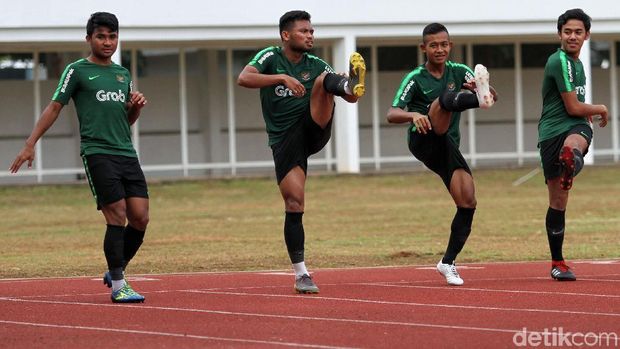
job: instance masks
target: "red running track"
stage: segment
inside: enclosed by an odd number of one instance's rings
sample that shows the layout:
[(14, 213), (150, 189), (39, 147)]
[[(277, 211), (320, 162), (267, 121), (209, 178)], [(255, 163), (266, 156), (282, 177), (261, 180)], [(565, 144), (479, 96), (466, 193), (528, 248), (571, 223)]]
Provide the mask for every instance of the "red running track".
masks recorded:
[(338, 348), (381, 348), (448, 347), (493, 348), (553, 344), (562, 346), (603, 347), (620, 347), (620, 260), (605, 261), (584, 261), (571, 263), (578, 277), (578, 282), (557, 282), (550, 279), (548, 262), (474, 264), (460, 265), (459, 270), (466, 283), (460, 287), (448, 287), (432, 266), (420, 266), (315, 270), (314, 277), (322, 292), (317, 295), (298, 295), (293, 292), (293, 276), (287, 272), (250, 272), (144, 275), (130, 280), (134, 288), (147, 297), (146, 303), (129, 305), (111, 304), (108, 291), (99, 278), (12, 279), (0, 280), (0, 348), (56, 347), (69, 348), (148, 348), (161, 347), (184, 348), (225, 347), (272, 348), (277, 347)]

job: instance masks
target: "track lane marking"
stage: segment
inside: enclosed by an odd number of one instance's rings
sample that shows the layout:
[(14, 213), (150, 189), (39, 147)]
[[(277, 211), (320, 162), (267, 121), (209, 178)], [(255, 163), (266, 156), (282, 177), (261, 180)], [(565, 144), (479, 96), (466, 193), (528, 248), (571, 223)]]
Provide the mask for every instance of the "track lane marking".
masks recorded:
[[(361, 303), (379, 304), (405, 306), (425, 307), (448, 308), (462, 309), (483, 310), (496, 311), (519, 312), (550, 313), (556, 313), (576, 315), (601, 316), (620, 317), (620, 313), (607, 313), (595, 312), (575, 311), (551, 309), (521, 308), (509, 308), (482, 306), (458, 305), (427, 303), (388, 301), (351, 298), (316, 296), (304, 297), (304, 300), (322, 300), (339, 301)], [(188, 290), (184, 292), (194, 293), (217, 294), (256, 297), (295, 298), (300, 298), (300, 295), (287, 295), (265, 294), (234, 292), (211, 291), (193, 290)]]
[[(90, 306), (107, 306), (127, 309), (134, 308), (164, 310), (175, 311), (180, 311), (221, 315), (241, 316), (265, 318), (272, 318), (307, 321), (310, 320), (316, 321), (337, 322), (371, 325), (387, 325), (411, 327), (434, 328), (480, 332), (506, 333), (511, 334), (524, 333), (524, 328), (514, 329), (454, 325), (440, 324), (433, 324), (417, 322), (388, 321), (378, 320), (372, 320), (350, 319), (321, 317), (267, 314), (222, 311), (178, 308), (170, 307), (158, 307), (139, 305), (134, 305), (122, 307), (111, 304), (100, 304), (67, 302), (54, 302), (27, 300), (25, 302), (77, 305)], [(525, 331), (525, 333), (544, 333), (537, 331)], [(317, 297), (309, 297), (305, 299), (312, 299)], [(16, 299), (10, 299), (16, 301), (23, 301)], [(5, 320), (0, 320), (0, 322), (8, 322)], [(77, 326), (78, 328), (84, 326)]]
[(326, 349), (338, 349), (353, 348), (351, 347), (346, 347), (319, 345), (308, 344), (288, 342), (266, 341), (260, 340), (244, 339), (224, 337), (220, 337), (196, 335), (181, 333), (138, 330), (112, 328), (85, 326), (65, 325), (42, 323), (24, 322), (4, 320), (0, 320), (1, 323), (16, 325), (52, 328), (61, 328), (75, 330), (82, 330), (119, 333), (170, 337), (181, 338), (199, 339), (219, 341), (234, 342), (275, 345), (297, 347), (317, 348)]
[(536, 291), (528, 290), (517, 290), (495, 289), (474, 288), (468, 287), (458, 287), (432, 286), (410, 285), (395, 284), (387, 282), (385, 283), (360, 283), (357, 285), (362, 285), (383, 287), (406, 288), (431, 289), (451, 291), (474, 291), (489, 292), (506, 293), (529, 294), (557, 295), (578, 296), (612, 298), (620, 298), (620, 295), (598, 294), (571, 292)]

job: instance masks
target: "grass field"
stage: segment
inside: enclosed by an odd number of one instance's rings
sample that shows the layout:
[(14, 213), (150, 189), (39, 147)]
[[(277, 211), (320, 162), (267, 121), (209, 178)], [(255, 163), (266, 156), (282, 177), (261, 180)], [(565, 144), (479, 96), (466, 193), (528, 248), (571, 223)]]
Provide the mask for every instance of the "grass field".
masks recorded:
[[(306, 236), (306, 260), (311, 268), (324, 267), (365, 266), (436, 263), (445, 249), (455, 208), (440, 179), (428, 171), (410, 173), (371, 175), (315, 176), (308, 180), (304, 221)], [(272, 178), (247, 179), (166, 182), (150, 184), (151, 220), (143, 247), (128, 269), (130, 273), (277, 269), (290, 267), (283, 240), (283, 204)], [(0, 278), (17, 277), (98, 275), (106, 268), (102, 248), (105, 225), (102, 215), (96, 211), (87, 184), (76, 185), (0, 187)], [(511, 183), (532, 169), (474, 170), (478, 203), (472, 234), (458, 261), (464, 262), (481, 261), (544, 260), (549, 258), (544, 222), (547, 206), (547, 194), (541, 173), (516, 188)], [(620, 258), (619, 225), (620, 185), (617, 166), (587, 167), (577, 179), (569, 202), (564, 256), (569, 259)]]

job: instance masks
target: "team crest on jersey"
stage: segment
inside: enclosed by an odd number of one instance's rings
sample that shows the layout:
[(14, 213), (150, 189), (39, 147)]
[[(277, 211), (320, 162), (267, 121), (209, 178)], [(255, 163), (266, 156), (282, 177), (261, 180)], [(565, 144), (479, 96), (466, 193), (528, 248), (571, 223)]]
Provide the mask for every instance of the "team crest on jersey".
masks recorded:
[(447, 85), (447, 89), (450, 91), (454, 91), (455, 87), (455, 83), (453, 82), (449, 82)]
[(302, 80), (307, 81), (310, 79), (311, 73), (309, 72), (302, 72), (300, 75)]
[(123, 83), (125, 82), (125, 77), (121, 75), (116, 75), (116, 78), (118, 82)]

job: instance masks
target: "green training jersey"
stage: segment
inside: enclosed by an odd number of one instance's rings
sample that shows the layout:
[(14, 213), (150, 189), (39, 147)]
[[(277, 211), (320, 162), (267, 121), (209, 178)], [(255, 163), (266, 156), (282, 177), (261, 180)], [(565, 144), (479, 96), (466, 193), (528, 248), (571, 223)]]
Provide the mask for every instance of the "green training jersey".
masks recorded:
[(121, 155), (132, 157), (138, 157), (132, 143), (126, 104), (129, 100), (132, 89), (132, 81), (128, 70), (116, 64), (105, 66), (93, 63), (86, 59), (81, 59), (66, 66), (52, 100), (66, 105), (72, 97), (75, 105), (79, 122), (81, 142), (80, 155), (103, 154)]
[(572, 116), (568, 114), (560, 93), (576, 91), (577, 98), (581, 102), (585, 102), (585, 89), (586, 79), (583, 66), (580, 60), (575, 60), (568, 55), (565, 51), (559, 49), (549, 57), (545, 66), (542, 88), (543, 106), (540, 120), (538, 126), (539, 135), (538, 140), (539, 143), (568, 131), (574, 126), (580, 124), (589, 125), (587, 119), (581, 116)]
[[(424, 63), (420, 65), (404, 77), (397, 91), (392, 103), (392, 107), (404, 109), (411, 112), (417, 112), (426, 115), (432, 102), (445, 90), (452, 91), (456, 91), (460, 90), (465, 82), (474, 78), (473, 71), (466, 65), (450, 61), (445, 62), (445, 70), (441, 78), (435, 78), (426, 68)], [(457, 146), (460, 144), (460, 132), (459, 128), (460, 118), (460, 112), (452, 114), (450, 125), (447, 134), (454, 141)], [(415, 131), (415, 125), (411, 124), (408, 134)]]
[(306, 92), (303, 97), (294, 97), (289, 89), (282, 84), (268, 86), (260, 88), (260, 96), (263, 116), (269, 138), (269, 146), (282, 141), (287, 130), (293, 125), (304, 115), (310, 113), (310, 99), (315, 80), (319, 76), (324, 72), (333, 72), (332, 68), (324, 61), (319, 58), (308, 53), (304, 53), (301, 60), (296, 64), (289, 61), (283, 53), (282, 47), (267, 47), (255, 55), (255, 57), (247, 64), (254, 67), (262, 74), (286, 74), (296, 79), (305, 86)]

